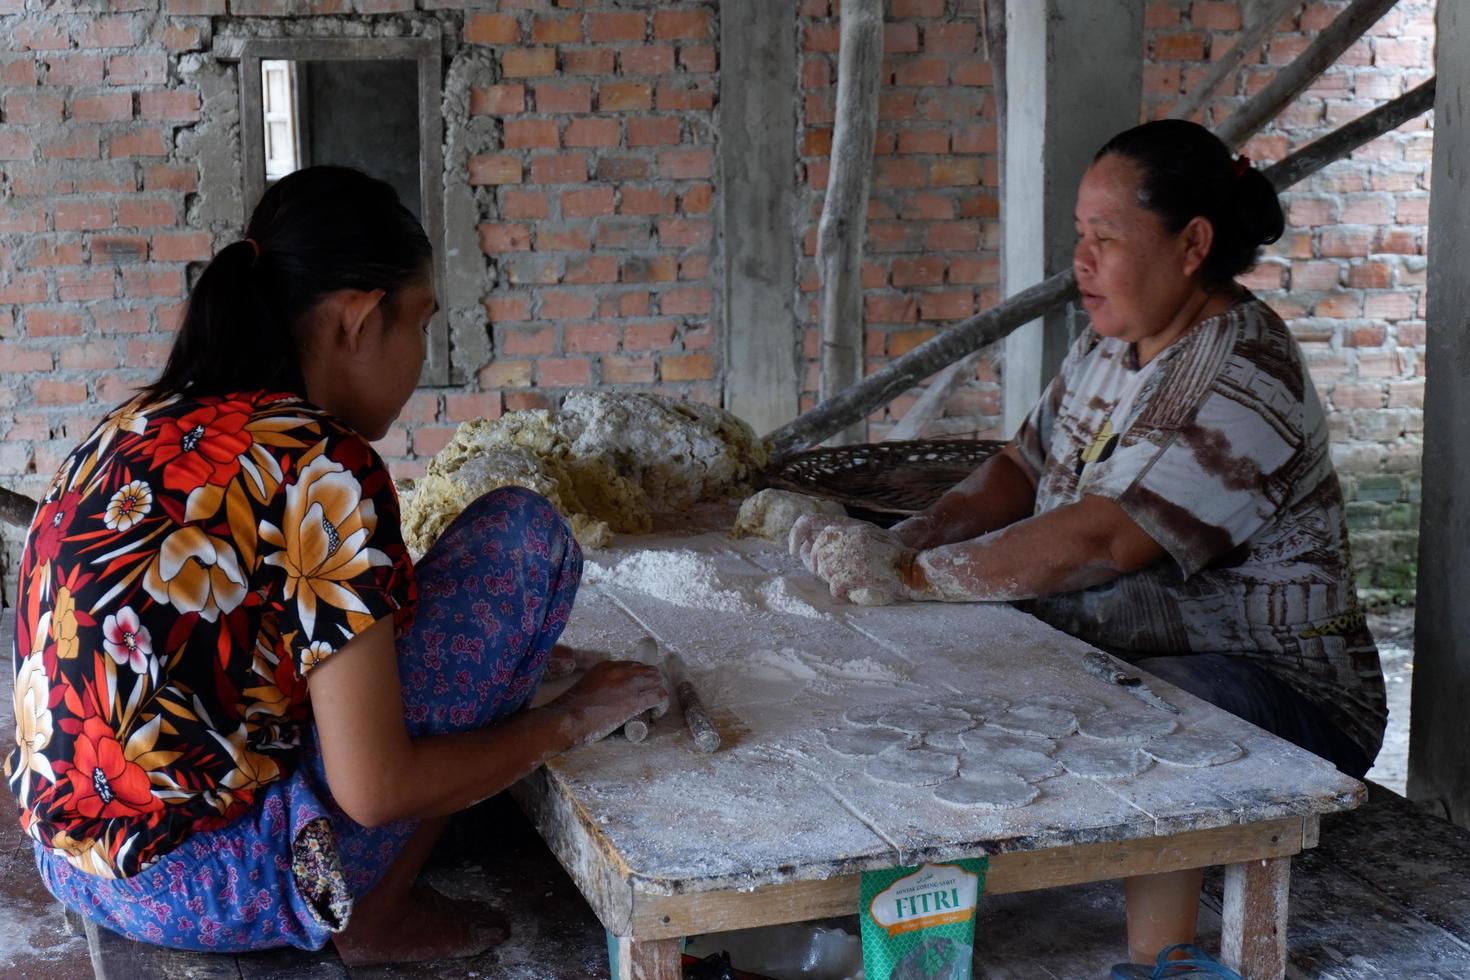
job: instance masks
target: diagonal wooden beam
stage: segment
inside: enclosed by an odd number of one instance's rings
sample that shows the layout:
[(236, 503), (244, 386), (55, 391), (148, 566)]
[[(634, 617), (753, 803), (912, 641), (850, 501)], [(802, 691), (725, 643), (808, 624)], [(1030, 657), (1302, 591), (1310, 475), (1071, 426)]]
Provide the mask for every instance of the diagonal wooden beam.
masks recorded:
[(1228, 76), (1236, 70), (1246, 57), (1258, 50), (1275, 27), (1303, 4), (1303, 0), (1275, 0), (1261, 17), (1241, 34), (1234, 45), (1220, 59), (1215, 62), (1196, 88), (1178, 102), (1170, 113), (1171, 118), (1190, 119), (1201, 109)]
[(1293, 62), (1282, 68), (1268, 85), (1243, 105), (1214, 131), (1230, 147), (1239, 148), (1268, 123), (1309, 86), (1394, 5), (1395, 0), (1354, 0), (1314, 40)]
[(1329, 164), (1345, 158), (1354, 150), (1375, 138), (1398, 127), (1433, 108), (1436, 88), (1436, 78), (1432, 78), (1401, 96), (1342, 126), (1266, 168), (1264, 173), (1280, 191), (1297, 183)]

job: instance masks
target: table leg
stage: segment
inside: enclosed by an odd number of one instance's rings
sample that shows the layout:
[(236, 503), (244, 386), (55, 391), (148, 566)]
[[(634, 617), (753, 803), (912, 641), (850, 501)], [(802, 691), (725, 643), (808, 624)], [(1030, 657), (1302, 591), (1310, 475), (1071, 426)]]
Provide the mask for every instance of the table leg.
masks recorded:
[(682, 980), (682, 943), (681, 939), (649, 940), (640, 941), (627, 937), (614, 937), (616, 958), (612, 980)]
[(1279, 857), (1227, 865), (1225, 869), (1222, 932), (1222, 960), (1248, 980), (1281, 980), (1285, 973), (1288, 900), (1291, 857)]

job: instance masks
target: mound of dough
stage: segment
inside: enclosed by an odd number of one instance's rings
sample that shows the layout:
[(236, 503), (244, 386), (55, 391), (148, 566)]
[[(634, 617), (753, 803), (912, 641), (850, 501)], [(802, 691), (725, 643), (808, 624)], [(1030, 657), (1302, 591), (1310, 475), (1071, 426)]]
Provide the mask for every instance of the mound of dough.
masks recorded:
[(846, 515), (845, 509), (836, 502), (780, 489), (768, 488), (748, 497), (742, 504), (730, 533), (733, 538), (758, 537), (785, 545), (790, 535), (790, 530), (798, 518), (809, 514)]
[(577, 459), (598, 459), (654, 497), (661, 508), (674, 510), (702, 500), (718, 500), (747, 491), (748, 483), (769, 461), (767, 451), (750, 426), (729, 412), (707, 405), (643, 393), (575, 392), (565, 399), (556, 426)]
[(512, 411), (497, 419), (474, 419), (461, 424), (453, 437), (430, 462), (423, 478), (400, 487), (405, 542), (416, 559), (423, 554), (467, 505), (483, 493), (505, 486), (522, 486), (543, 494), (571, 523), (574, 535), (584, 548), (608, 547), (613, 533), (646, 533), (653, 529), (649, 498), (668, 509), (745, 492), (745, 484), (767, 461), (764, 447), (747, 424), (719, 409), (650, 394), (589, 392), (569, 395), (559, 415), (543, 410)]

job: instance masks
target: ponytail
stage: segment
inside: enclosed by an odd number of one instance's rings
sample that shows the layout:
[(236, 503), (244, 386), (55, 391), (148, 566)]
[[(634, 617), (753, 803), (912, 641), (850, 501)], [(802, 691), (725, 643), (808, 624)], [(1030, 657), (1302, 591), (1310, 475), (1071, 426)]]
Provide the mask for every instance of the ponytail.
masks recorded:
[(300, 358), (313, 309), (324, 296), (339, 289), (384, 290), (389, 309), (398, 291), (430, 274), (431, 247), (421, 225), (388, 184), (346, 167), (310, 167), (282, 178), (266, 192), (252, 214), (245, 237), (219, 250), (190, 291), (183, 319), (164, 370), (144, 391), (153, 398), (260, 390), (305, 393)]

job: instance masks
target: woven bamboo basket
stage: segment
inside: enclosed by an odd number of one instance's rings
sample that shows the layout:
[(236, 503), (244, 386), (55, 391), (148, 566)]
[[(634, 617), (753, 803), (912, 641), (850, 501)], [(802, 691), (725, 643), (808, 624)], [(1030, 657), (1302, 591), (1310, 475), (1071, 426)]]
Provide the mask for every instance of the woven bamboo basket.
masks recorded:
[(924, 509), (1006, 444), (1000, 441), (985, 440), (937, 439), (878, 443), (815, 449), (792, 457), (766, 474), (766, 485), (840, 502), (852, 515), (886, 526)]

